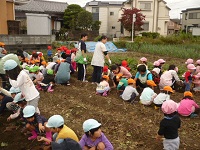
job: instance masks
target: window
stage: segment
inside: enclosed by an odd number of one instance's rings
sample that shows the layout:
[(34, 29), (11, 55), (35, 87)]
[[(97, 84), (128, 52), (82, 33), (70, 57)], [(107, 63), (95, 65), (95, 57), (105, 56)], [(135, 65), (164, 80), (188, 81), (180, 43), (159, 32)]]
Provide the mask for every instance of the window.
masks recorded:
[(115, 26), (112, 26), (112, 29), (115, 29)]
[(189, 13), (189, 19), (200, 19), (200, 12), (198, 13)]
[(140, 9), (143, 10), (151, 10), (151, 3), (149, 2), (140, 2)]
[(145, 22), (143, 25), (143, 31), (149, 31), (149, 22)]
[(113, 16), (114, 14), (114, 12), (110, 12), (110, 16)]
[(99, 8), (97, 7), (92, 7), (92, 13), (99, 13)]

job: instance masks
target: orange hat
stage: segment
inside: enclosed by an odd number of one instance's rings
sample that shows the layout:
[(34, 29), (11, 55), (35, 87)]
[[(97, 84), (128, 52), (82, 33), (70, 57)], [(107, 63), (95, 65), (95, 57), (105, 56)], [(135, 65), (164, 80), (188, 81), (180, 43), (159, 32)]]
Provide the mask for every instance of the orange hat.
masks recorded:
[(123, 76), (123, 75), (124, 74), (120, 73), (116, 75), (116, 79), (119, 80), (119, 78)]
[(152, 87), (157, 86), (153, 80), (147, 80), (147, 85), (152, 86)]
[(128, 84), (135, 84), (136, 83), (134, 79), (130, 78), (129, 80), (128, 78)]
[(35, 61), (35, 63), (39, 63), (41, 61), (37, 59), (33, 61)]
[(35, 64), (35, 60), (31, 60), (30, 64), (31, 62), (31, 64)]
[(25, 62), (29, 62), (29, 59), (27, 58), (25, 58)]
[(1, 42), (0, 43), (0, 47), (4, 47), (5, 45), (5, 43)]
[(59, 65), (61, 61), (58, 59), (57, 62)]
[(169, 92), (174, 93), (173, 89), (169, 86), (165, 86), (163, 89), (164, 91), (168, 91)]
[(47, 62), (46, 64), (46, 61), (42, 61), (41, 64), (46, 66)]
[(190, 91), (186, 91), (185, 93), (184, 91), (184, 97), (187, 96), (193, 97), (193, 95)]
[(102, 78), (107, 80), (108, 82), (109, 78), (108, 75), (103, 75)]

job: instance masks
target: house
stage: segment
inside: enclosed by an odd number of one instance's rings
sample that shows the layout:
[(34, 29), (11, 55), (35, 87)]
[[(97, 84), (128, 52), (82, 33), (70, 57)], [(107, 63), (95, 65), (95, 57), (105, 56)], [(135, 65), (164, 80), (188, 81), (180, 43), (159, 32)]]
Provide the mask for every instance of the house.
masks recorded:
[(185, 30), (187, 31), (185, 32), (191, 32), (192, 30), (192, 28), (196, 27), (200, 27), (200, 7), (196, 7), (198, 8), (190, 8), (182, 11), (181, 16), (181, 21), (182, 29)]
[[(143, 31), (140, 32), (157, 32), (161, 34), (159, 35), (167, 35), (167, 26), (168, 22), (170, 19), (169, 14), (170, 8), (167, 6), (165, 1), (163, 0), (134, 0), (131, 2), (130, 2), (131, 0), (127, 0), (124, 4), (123, 8), (130, 8), (134, 7), (140, 9), (142, 14), (145, 15), (145, 19), (143, 27), (142, 25)], [(126, 30), (125, 35), (129, 35), (131, 34), (127, 31)]]
[(86, 3), (85, 8), (85, 9), (90, 12), (91, 12), (93, 16), (93, 20), (96, 21), (101, 21), (101, 25), (99, 30), (99, 34), (102, 35), (106, 35), (110, 37), (115, 37), (115, 36), (119, 37), (121, 34), (121, 23), (117, 20), (119, 20), (119, 12), (121, 9), (123, 2), (111, 1), (93, 1)]
[(15, 16), (14, 7), (14, 1), (12, 0), (0, 0), (0, 34), (5, 34), (6, 36), (9, 32), (9, 26), (10, 28), (13, 26), (10, 26), (14, 20)]
[(176, 34), (177, 33), (181, 30), (180, 19), (170, 19), (170, 21), (168, 23), (168, 35)]
[(130, 8), (134, 7), (142, 10), (141, 13), (146, 16), (143, 27), (144, 30), (141, 32), (157, 32), (161, 34), (162, 35), (167, 35), (167, 23), (169, 20), (169, 14), (170, 8), (166, 6), (166, 2), (163, 0), (136, 0), (130, 1), (132, 0), (128, 0), (125, 2), (120, 2), (116, 1), (108, 2), (103, 1), (103, 2), (93, 0), (95, 1), (88, 2), (85, 7), (86, 11), (92, 12), (93, 16), (94, 19), (97, 20), (101, 21), (101, 26), (99, 31), (99, 35), (104, 34), (108, 36), (114, 36), (116, 35), (117, 37), (122, 36), (130, 36), (130, 32), (126, 31), (118, 20), (121, 18), (122, 10), (122, 8)]
[(16, 1), (15, 12), (16, 16), (15, 19), (19, 21), (20, 21), (20, 28), (22, 32), (22, 33), (26, 34), (26, 30), (28, 29), (27, 33), (29, 34), (46, 35), (54, 34), (60, 31), (60, 30), (63, 25), (63, 20), (64, 12), (68, 5), (67, 3), (62, 2), (58, 2), (39, 0), (18, 0)]

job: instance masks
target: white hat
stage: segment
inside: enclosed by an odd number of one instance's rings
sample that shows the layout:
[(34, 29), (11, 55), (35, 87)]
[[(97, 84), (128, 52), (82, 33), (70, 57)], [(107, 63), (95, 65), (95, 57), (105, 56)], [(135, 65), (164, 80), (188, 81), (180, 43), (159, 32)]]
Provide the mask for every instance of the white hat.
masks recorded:
[(22, 91), (18, 88), (11, 87), (9, 91), (11, 94), (16, 93), (18, 93)]
[(55, 115), (51, 116), (48, 120), (47, 125), (46, 123), (46, 127), (50, 128), (55, 127), (53, 128), (57, 128), (63, 125), (64, 125), (64, 120), (62, 116), (60, 115)]
[(7, 60), (4, 64), (4, 70), (10, 70), (14, 69), (17, 65), (16, 61), (15, 61), (11, 59), (9, 60)]
[(83, 128), (84, 132), (88, 132), (89, 131), (92, 129), (93, 129), (97, 128), (101, 126), (101, 123), (100, 123), (94, 119), (90, 119), (86, 120), (83, 124)]
[(26, 118), (32, 117), (35, 113), (36, 111), (35, 112), (35, 107), (31, 105), (27, 105), (23, 110), (23, 117)]

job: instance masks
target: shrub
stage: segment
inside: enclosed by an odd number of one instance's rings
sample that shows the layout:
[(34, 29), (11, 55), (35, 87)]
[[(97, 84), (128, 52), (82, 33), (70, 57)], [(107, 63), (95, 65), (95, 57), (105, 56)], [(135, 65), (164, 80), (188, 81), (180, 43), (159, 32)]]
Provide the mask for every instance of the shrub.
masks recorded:
[(126, 41), (121, 41), (121, 40), (117, 42), (112, 42), (115, 44), (117, 48), (126, 48)]
[(152, 38), (154, 39), (159, 37), (161, 35), (159, 33), (155, 32), (143, 32), (141, 33), (143, 37), (147, 37)]

